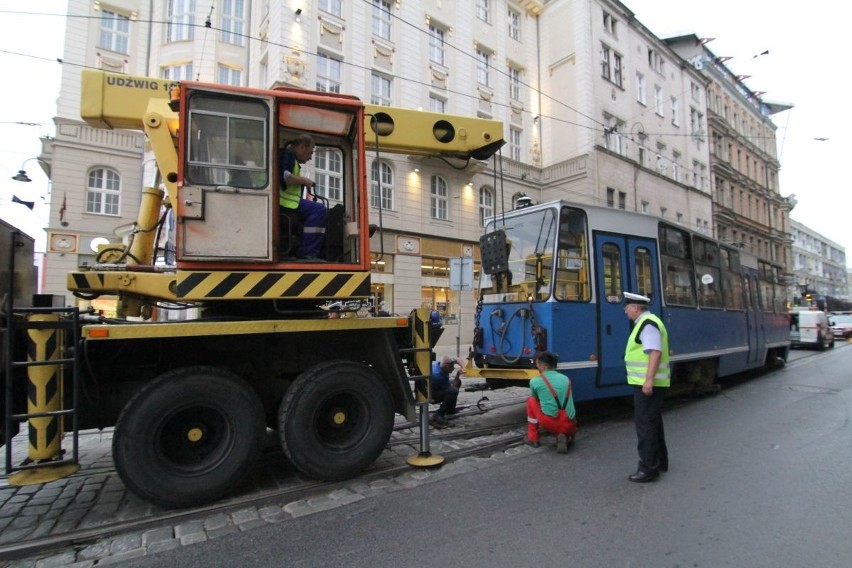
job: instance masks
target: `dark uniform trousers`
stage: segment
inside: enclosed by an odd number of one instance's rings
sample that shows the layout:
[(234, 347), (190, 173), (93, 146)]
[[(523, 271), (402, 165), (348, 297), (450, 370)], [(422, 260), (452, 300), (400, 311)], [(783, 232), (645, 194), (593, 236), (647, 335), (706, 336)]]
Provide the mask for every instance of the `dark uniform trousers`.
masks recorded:
[(660, 467), (667, 469), (668, 465), (668, 454), (665, 439), (662, 417), (662, 404), (666, 392), (665, 388), (655, 387), (652, 394), (648, 396), (644, 395), (641, 386), (634, 386), (634, 413), (635, 425), (638, 441), (638, 452), (640, 459), (639, 470), (647, 472), (657, 472)]

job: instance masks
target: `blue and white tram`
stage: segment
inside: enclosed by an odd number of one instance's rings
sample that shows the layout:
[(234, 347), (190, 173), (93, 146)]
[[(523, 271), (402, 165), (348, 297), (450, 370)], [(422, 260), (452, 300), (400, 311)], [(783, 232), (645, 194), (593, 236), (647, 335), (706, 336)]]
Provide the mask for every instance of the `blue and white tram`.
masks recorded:
[(582, 400), (632, 394), (626, 384), (623, 355), (631, 324), (623, 311), (623, 290), (650, 296), (652, 311), (663, 319), (669, 332), (674, 385), (692, 385), (700, 389), (712, 387), (717, 378), (766, 365), (774, 366), (786, 360), (789, 350), (785, 288), (782, 283), (782, 268), (664, 220), (637, 213), (558, 201), (520, 208), (496, 217), (481, 240), (482, 276), (474, 339), (474, 376), (479, 375), (494, 387), (522, 384), (536, 374), (532, 359), (537, 351), (548, 350), (559, 355), (559, 370), (572, 377), (575, 399)]

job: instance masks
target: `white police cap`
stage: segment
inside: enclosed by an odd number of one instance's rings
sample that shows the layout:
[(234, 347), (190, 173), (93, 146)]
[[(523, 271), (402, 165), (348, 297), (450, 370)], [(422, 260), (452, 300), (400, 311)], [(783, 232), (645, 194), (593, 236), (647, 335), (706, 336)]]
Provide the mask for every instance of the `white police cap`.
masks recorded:
[(623, 292), (624, 304), (630, 304), (649, 305), (651, 301), (648, 297), (641, 295), (628, 292)]

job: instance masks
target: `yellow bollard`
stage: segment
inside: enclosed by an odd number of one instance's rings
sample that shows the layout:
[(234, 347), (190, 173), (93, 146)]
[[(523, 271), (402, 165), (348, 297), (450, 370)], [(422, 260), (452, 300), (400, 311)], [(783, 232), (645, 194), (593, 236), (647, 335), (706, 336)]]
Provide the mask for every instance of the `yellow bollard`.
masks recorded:
[[(29, 383), (27, 405), (27, 414), (37, 414), (63, 410), (63, 386), (61, 365), (31, 365), (27, 371)], [(60, 416), (29, 417), (28, 424), (28, 457), (25, 463), (46, 463), (63, 458), (61, 443), (64, 432), (64, 418)], [(27, 332), (29, 337), (28, 362), (57, 360), (61, 358), (62, 335), (58, 329), (31, 329)], [(23, 470), (13, 473), (9, 478), (10, 485), (27, 485), (52, 481), (71, 474), (79, 470), (79, 464), (64, 464), (60, 466), (49, 466)], [(31, 322), (59, 322), (58, 314), (36, 314), (29, 317)]]

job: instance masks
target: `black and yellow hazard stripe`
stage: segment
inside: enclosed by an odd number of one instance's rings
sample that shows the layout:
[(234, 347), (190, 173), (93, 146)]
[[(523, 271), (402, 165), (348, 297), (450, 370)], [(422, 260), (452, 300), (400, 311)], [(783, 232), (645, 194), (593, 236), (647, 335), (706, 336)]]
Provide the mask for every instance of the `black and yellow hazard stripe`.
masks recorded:
[[(32, 365), (28, 369), (28, 385), (27, 398), (29, 414), (37, 414), (62, 410), (62, 391), (60, 365)], [(33, 461), (49, 460), (61, 454), (61, 439), (63, 432), (62, 417), (49, 416), (33, 417), (28, 420), (29, 438), (28, 458)], [(60, 333), (55, 329), (32, 329), (28, 331), (29, 340), (27, 345), (29, 361), (52, 361), (60, 358)], [(46, 315), (32, 315), (29, 321), (40, 322), (54, 322), (59, 320), (58, 315), (48, 314)]]
[(182, 300), (239, 299), (275, 299), (279, 298), (302, 299), (319, 299), (368, 297), (370, 293), (370, 272), (313, 272), (291, 271), (286, 272), (220, 271), (179, 271), (177, 275), (177, 297)]
[(288, 271), (180, 270), (176, 272), (157, 273), (127, 270), (106, 272), (80, 271), (68, 273), (68, 289), (73, 292), (92, 294), (130, 294), (172, 300), (196, 301), (213, 300), (365, 298), (370, 296), (370, 273), (366, 271), (351, 272), (331, 271)]

